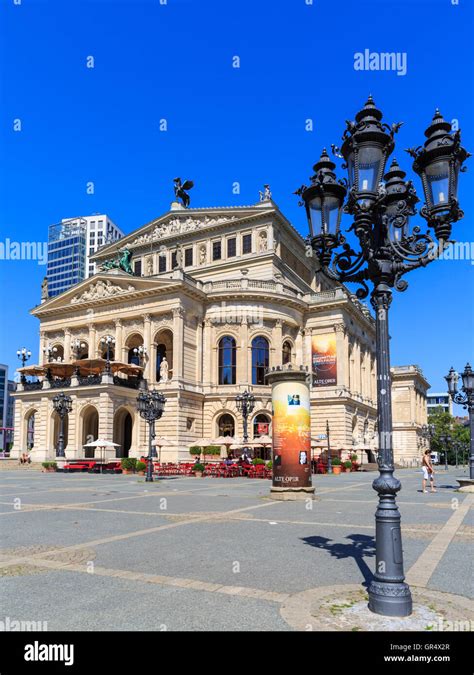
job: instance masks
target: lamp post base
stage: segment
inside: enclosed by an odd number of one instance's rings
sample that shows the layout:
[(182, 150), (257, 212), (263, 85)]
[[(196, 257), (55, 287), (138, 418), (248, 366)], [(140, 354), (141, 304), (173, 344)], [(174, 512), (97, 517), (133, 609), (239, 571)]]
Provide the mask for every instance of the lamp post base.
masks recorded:
[(276, 500), (288, 501), (301, 500), (314, 499), (315, 487), (274, 487), (272, 486), (270, 490), (270, 498)]
[(412, 598), (409, 586), (405, 583), (391, 583), (372, 581), (369, 588), (369, 600), (368, 607), (373, 612), (384, 616), (403, 617), (411, 616), (413, 609)]

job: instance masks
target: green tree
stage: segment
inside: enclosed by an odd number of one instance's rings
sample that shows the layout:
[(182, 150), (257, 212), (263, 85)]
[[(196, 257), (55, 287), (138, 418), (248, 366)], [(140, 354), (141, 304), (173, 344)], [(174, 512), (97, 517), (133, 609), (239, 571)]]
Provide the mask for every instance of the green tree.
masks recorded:
[[(444, 411), (442, 407), (438, 407), (428, 418), (428, 423), (434, 425), (434, 435), (431, 440), (431, 450), (440, 453), (440, 460), (444, 461), (445, 444), (440, 441), (440, 437), (444, 435), (448, 435), (452, 438), (448, 451), (448, 464), (455, 464), (455, 451), (453, 446), (453, 442), (459, 442), (468, 448), (469, 444), (469, 428), (462, 425), (451, 415)], [(458, 455), (458, 461), (462, 462), (462, 455), (467, 453), (460, 452)]]

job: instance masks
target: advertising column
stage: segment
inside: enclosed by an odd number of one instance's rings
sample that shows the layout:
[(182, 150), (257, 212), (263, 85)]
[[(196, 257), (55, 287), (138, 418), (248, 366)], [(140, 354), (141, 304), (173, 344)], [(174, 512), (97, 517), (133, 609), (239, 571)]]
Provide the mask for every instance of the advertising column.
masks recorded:
[(275, 499), (288, 500), (306, 499), (315, 493), (311, 483), (311, 449), (310, 426), (310, 400), (307, 370), (302, 366), (297, 370), (288, 365), (271, 369), (266, 376), (268, 383), (272, 385), (272, 397), (273, 419), (272, 423), (273, 443), (273, 477), (270, 497)]

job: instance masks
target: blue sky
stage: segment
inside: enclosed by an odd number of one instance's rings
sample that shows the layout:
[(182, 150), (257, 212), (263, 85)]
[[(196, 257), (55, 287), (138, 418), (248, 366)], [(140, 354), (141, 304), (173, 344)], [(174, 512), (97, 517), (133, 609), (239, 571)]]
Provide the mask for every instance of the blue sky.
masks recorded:
[[(472, 3), (466, 0), (370, 0), (329, 2), (325, 0), (240, 0), (236, 3), (210, 0), (81, 0), (0, 0), (0, 146), (2, 154), (0, 190), (0, 241), (46, 241), (48, 225), (66, 217), (104, 211), (127, 233), (166, 211), (173, 197), (172, 180), (176, 175), (194, 180), (192, 206), (254, 204), (264, 182), (271, 185), (274, 200), (301, 233), (306, 234), (306, 220), (292, 192), (307, 179), (323, 147), (339, 142), (345, 124), (372, 93), (387, 122), (404, 121), (394, 155), (405, 170), (411, 171), (410, 158), (402, 149), (420, 144), (437, 105), (448, 120), (459, 119), (465, 146), (473, 151)], [(419, 363), (435, 390), (446, 390), (443, 376), (452, 364), (460, 370), (472, 358), (472, 260), (444, 260), (408, 275), (409, 290), (395, 294), (391, 312), (392, 364)], [(16, 367), (16, 348), (29, 346), (37, 359), (38, 324), (27, 311), (39, 301), (41, 280), (47, 270), (33, 261), (0, 260), (1, 301), (0, 361)], [(407, 73), (401, 76), (392, 71), (355, 71), (353, 53), (365, 51), (406, 53)], [(462, 176), (460, 198), (467, 217), (453, 229), (457, 240), (472, 241), (473, 184), (471, 171)], [(304, 130), (307, 118), (314, 120), (314, 131)], [(86, 194), (87, 182), (94, 181), (95, 194)], [(13, 131), (14, 119), (21, 119), (22, 131)], [(241, 194), (232, 194), (233, 182), (240, 182)], [(87, 56), (94, 56), (94, 68), (86, 68)], [(162, 118), (167, 120), (168, 131), (158, 130)], [(240, 68), (232, 68), (233, 56), (240, 57)], [(422, 196), (418, 177), (414, 183)]]

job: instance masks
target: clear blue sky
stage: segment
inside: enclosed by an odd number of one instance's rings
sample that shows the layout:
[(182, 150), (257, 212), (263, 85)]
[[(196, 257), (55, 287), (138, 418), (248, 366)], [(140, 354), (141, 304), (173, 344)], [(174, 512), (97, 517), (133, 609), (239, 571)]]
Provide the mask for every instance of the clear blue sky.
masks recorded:
[[(271, 184), (274, 200), (302, 234), (306, 233), (305, 215), (292, 192), (307, 179), (322, 147), (339, 142), (345, 124), (372, 93), (388, 122), (404, 120), (394, 155), (408, 172), (411, 158), (401, 149), (423, 143), (423, 133), (437, 105), (448, 120), (459, 119), (465, 145), (473, 152), (472, 3), (468, 0), (395, 0), (345, 1), (308, 0), (166, 0), (74, 0), (0, 0), (0, 145), (2, 153), (0, 189), (0, 241), (46, 241), (48, 225), (65, 217), (104, 211), (127, 233), (166, 211), (172, 198), (172, 180), (176, 175), (194, 180), (192, 206), (254, 204), (264, 182)], [(395, 294), (391, 312), (392, 364), (419, 363), (435, 390), (446, 390), (443, 376), (452, 364), (460, 370), (467, 360), (474, 360), (472, 334), (472, 261), (439, 261), (410, 275), (408, 292)], [(0, 332), (0, 361), (16, 367), (16, 348), (28, 346), (37, 360), (38, 322), (27, 313), (40, 299), (40, 284), (46, 270), (33, 261), (0, 261), (2, 328)], [(405, 52), (408, 73), (354, 71), (354, 52)], [(467, 217), (453, 229), (457, 240), (472, 241), (473, 161), (469, 173), (463, 175), (460, 198)], [(86, 195), (86, 182), (95, 182), (95, 195)], [(305, 119), (314, 119), (314, 132), (305, 131)], [(241, 183), (241, 195), (232, 194), (233, 181)], [(22, 132), (13, 132), (13, 120), (20, 118)], [(167, 119), (168, 132), (158, 131), (161, 118)], [(94, 56), (95, 68), (86, 68), (86, 57)], [(232, 57), (240, 56), (241, 68), (232, 68)]]

